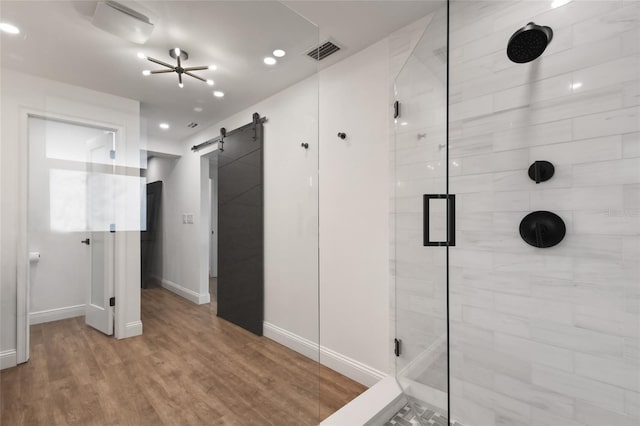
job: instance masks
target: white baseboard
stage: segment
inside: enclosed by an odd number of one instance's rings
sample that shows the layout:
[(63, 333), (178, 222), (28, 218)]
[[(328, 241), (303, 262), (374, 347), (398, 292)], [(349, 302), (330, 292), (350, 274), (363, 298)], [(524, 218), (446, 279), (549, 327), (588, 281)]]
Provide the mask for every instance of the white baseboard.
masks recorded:
[(136, 321), (128, 323), (127, 323), (125, 327), (125, 334), (124, 338), (126, 338), (138, 336), (143, 334), (143, 325), (141, 321)]
[(263, 335), (268, 338), (277, 342), (317, 362), (319, 361), (319, 347), (315, 342), (297, 335), (277, 326), (267, 322), (263, 322)]
[(330, 349), (325, 347), (321, 347), (320, 356), (321, 354), (320, 363), (368, 387), (372, 386), (387, 376), (387, 374), (358, 361)]
[(372, 386), (388, 375), (387, 374), (323, 346), (318, 347), (318, 344), (308, 339), (304, 338), (272, 324), (264, 321), (263, 328), (263, 335), (315, 361), (320, 361), (320, 363), (368, 387)]
[(7, 350), (0, 352), (0, 370), (3, 369), (14, 367), (17, 365), (17, 358), (16, 349)]
[(86, 305), (77, 305), (60, 308), (38, 311), (29, 313), (29, 324), (32, 325), (54, 321), (81, 316), (85, 316)]
[(152, 277), (159, 281), (162, 287), (192, 302), (198, 304), (205, 304), (210, 303), (210, 295), (208, 292), (204, 294), (200, 294), (191, 290), (181, 286), (174, 282), (165, 279), (161, 279), (157, 277)]

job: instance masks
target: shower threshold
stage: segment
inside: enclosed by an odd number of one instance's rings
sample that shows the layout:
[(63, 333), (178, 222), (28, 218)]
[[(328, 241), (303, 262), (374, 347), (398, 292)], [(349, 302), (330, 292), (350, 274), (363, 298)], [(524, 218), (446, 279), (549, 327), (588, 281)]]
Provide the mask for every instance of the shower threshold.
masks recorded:
[[(329, 417), (320, 423), (320, 426), (341, 426), (348, 425), (381, 426), (391, 425), (396, 426), (428, 425), (447, 426), (446, 416), (439, 413), (435, 408), (426, 406), (416, 399), (412, 397), (412, 404), (423, 421), (422, 425), (409, 405), (409, 398), (403, 393), (394, 376), (388, 376), (373, 386)], [(452, 422), (450, 426), (464, 426), (457, 422)]]
[[(447, 416), (442, 414), (434, 410), (426, 407), (417, 402), (412, 402), (413, 410), (409, 403), (408, 403), (389, 420), (383, 426), (422, 426), (426, 425), (443, 426), (447, 426)], [(453, 421), (450, 426), (464, 426), (457, 422)]]

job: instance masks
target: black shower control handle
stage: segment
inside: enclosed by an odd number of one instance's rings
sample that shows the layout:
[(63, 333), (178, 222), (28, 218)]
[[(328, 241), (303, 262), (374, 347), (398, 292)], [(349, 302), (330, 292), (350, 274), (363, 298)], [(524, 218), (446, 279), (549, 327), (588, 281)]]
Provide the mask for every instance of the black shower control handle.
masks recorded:
[(566, 227), (563, 219), (554, 213), (547, 211), (536, 211), (529, 214), (522, 219), (519, 229), (520, 235), (526, 243), (532, 246), (540, 248), (547, 248), (552, 247), (560, 243), (566, 235)]
[(540, 160), (541, 161), (536, 161), (530, 165), (528, 172), (529, 177), (533, 180), (538, 184), (546, 181), (552, 178), (555, 172), (555, 168), (552, 163), (548, 161)]

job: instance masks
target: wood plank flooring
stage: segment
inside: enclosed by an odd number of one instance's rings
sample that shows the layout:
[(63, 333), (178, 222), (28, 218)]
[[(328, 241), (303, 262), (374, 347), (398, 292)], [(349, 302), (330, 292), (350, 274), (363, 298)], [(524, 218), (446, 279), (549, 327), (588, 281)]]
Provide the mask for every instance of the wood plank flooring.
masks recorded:
[(86, 326), (82, 317), (31, 326), (31, 358), (28, 363), (0, 372), (0, 425), (185, 425), (315, 425), (365, 390), (363, 386), (266, 338), (253, 335), (215, 316), (215, 304), (197, 306), (161, 288), (150, 288), (142, 291), (143, 336), (117, 341)]

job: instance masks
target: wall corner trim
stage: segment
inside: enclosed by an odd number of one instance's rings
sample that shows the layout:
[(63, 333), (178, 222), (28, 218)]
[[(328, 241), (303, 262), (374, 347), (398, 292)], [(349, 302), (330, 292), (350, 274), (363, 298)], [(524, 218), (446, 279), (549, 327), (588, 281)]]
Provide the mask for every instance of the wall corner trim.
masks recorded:
[(205, 304), (210, 303), (210, 293), (201, 294), (194, 291), (181, 286), (178, 284), (169, 280), (158, 278), (160, 277), (152, 277), (160, 282), (162, 287), (192, 302), (196, 304)]
[(14, 367), (17, 365), (17, 355), (15, 349), (10, 349), (12, 350), (7, 350), (0, 352), (0, 370), (3, 369)]
[(140, 320), (127, 323), (125, 327), (125, 334), (124, 338), (139, 336), (143, 334), (143, 326), (142, 322)]
[(323, 346), (318, 346), (318, 344), (308, 339), (297, 335), (275, 325), (264, 321), (264, 336), (281, 344), (315, 361), (320, 361), (320, 363), (368, 387), (372, 386), (387, 376), (387, 374), (349, 357)]
[(198, 295), (198, 304), (206, 304), (210, 303), (211, 297), (210, 298), (210, 293), (206, 292), (208, 293)]

